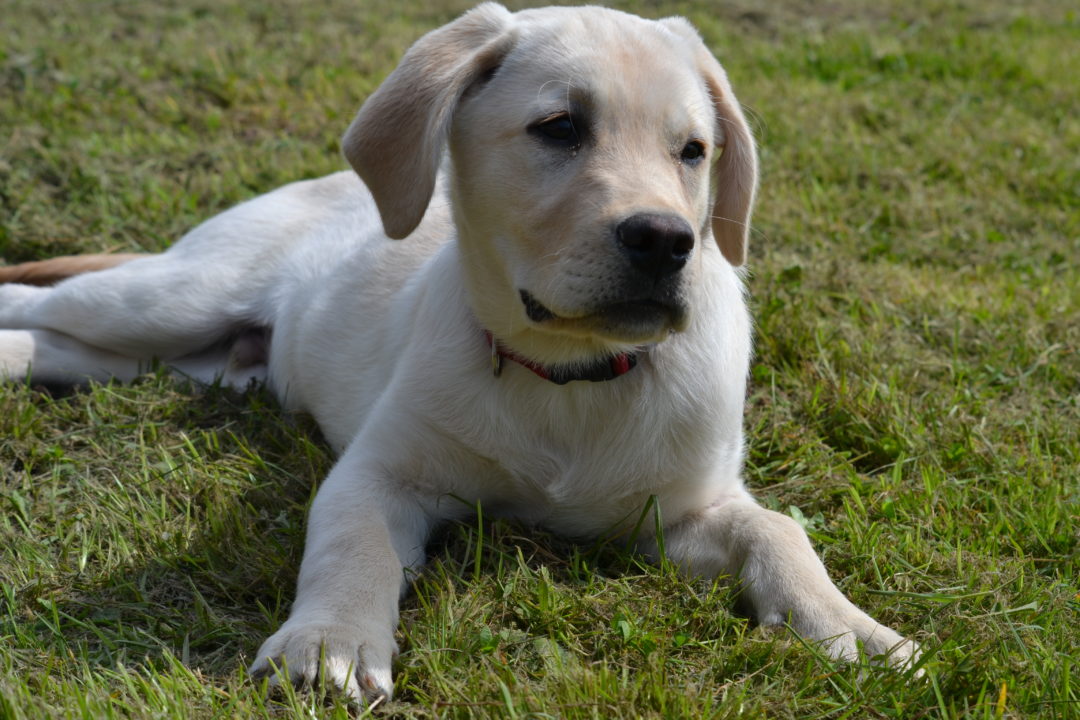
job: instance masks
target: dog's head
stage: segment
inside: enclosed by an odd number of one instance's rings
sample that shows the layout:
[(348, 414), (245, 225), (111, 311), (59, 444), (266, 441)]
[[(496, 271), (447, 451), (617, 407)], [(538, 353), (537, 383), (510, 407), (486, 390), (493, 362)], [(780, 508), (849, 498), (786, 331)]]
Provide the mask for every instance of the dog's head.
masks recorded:
[(504, 342), (542, 363), (575, 361), (661, 340), (688, 325), (693, 284), (699, 280), (704, 243), (715, 242), (730, 264), (743, 264), (757, 172), (752, 138), (723, 70), (690, 25), (679, 17), (654, 22), (603, 8), (550, 8), (512, 13), (490, 2), (420, 39), (362, 108), (344, 138), (345, 155), (373, 193), (389, 236), (403, 239), (418, 226), (430, 202), (445, 149), (449, 147), (454, 215), (473, 307), (481, 323)]

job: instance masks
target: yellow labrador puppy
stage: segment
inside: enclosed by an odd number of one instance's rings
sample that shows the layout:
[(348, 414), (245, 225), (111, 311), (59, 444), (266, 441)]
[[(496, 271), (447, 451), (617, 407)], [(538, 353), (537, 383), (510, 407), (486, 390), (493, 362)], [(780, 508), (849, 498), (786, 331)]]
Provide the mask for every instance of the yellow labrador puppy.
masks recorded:
[[(549, 8), (517, 12), (489, 2), (421, 38), (362, 108), (343, 139), (345, 154), (356, 171), (290, 185), (224, 212), (194, 230), (168, 251), (69, 279), (52, 288), (8, 283), (0, 294), (0, 370), (9, 377), (59, 381), (134, 376), (147, 358), (162, 358), (186, 374), (241, 385), (264, 376), (286, 407), (311, 412), (340, 457), (313, 503), (295, 603), (288, 621), (259, 649), (253, 672), (311, 682), (320, 671), (354, 698), (390, 697), (399, 598), (408, 576), (422, 564), (432, 526), (468, 515), (468, 504), (580, 538), (631, 527), (651, 497), (662, 510), (665, 553), (690, 575), (738, 577), (759, 622), (790, 625), (840, 658), (888, 654), (898, 665), (911, 661), (917, 647), (857, 608), (834, 586), (798, 524), (753, 502), (740, 477), (743, 450), (742, 413), (752, 334), (741, 277), (756, 179), (755, 145), (724, 72), (686, 20), (651, 21), (603, 8)], [(655, 538), (643, 537), (638, 548), (656, 554)]]

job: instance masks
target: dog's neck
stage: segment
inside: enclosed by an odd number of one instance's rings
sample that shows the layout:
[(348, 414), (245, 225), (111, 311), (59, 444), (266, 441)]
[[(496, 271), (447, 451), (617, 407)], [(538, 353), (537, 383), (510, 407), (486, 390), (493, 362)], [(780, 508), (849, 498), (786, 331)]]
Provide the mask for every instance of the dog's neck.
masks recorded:
[(599, 382), (612, 380), (629, 372), (637, 365), (637, 353), (623, 353), (586, 363), (570, 363), (558, 365), (542, 365), (520, 355), (504, 347), (488, 331), (484, 331), (485, 338), (491, 349), (493, 373), (497, 378), (501, 374), (504, 360), (510, 360), (526, 368), (539, 377), (559, 385), (563, 385), (573, 381), (582, 381)]

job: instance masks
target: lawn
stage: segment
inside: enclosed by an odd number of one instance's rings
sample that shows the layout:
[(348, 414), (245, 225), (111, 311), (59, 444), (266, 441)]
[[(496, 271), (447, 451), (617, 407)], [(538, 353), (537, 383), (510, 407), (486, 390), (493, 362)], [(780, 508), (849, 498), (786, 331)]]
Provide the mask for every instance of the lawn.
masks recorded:
[[(1061, 2), (784, 0), (773, 3), (640, 2), (619, 5), (647, 16), (686, 14), (724, 63), (759, 138), (763, 173), (750, 260), (758, 343), (748, 409), (748, 481), (762, 502), (802, 520), (840, 588), (877, 618), (925, 644), (924, 679), (875, 668), (833, 665), (786, 630), (758, 628), (736, 613), (727, 587), (686, 581), (609, 545), (578, 545), (509, 524), (480, 522), (451, 528), (432, 546), (432, 562), (403, 609), (395, 701), (372, 712), (379, 717), (644, 718), (1078, 718), (1080, 625), (1080, 111), (1080, 15)], [(300, 557), (306, 504), (333, 460), (310, 419), (282, 416), (269, 394), (190, 388), (152, 372), (132, 385), (103, 385), (70, 394), (8, 383), (0, 391), (0, 718), (145, 718), (348, 717), (356, 712), (316, 691), (267, 696), (243, 671), (260, 642), (287, 614)], [(457, 0), (102, 2), (4, 0), (0, 18), (0, 261), (11, 263), (82, 251), (163, 249), (196, 223), (241, 200), (288, 182), (341, 169), (338, 139), (358, 106), (417, 36), (468, 7)]]

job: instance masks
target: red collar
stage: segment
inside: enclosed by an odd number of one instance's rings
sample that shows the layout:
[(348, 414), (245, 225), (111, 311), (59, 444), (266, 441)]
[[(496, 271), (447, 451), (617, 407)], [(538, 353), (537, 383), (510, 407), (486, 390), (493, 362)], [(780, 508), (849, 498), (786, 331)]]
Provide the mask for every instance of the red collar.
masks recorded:
[(503, 347), (495, 340), (490, 332), (485, 330), (484, 334), (491, 351), (492, 365), (494, 374), (497, 378), (501, 373), (503, 359), (508, 359), (528, 369), (539, 377), (559, 385), (563, 385), (572, 381), (582, 380), (594, 382), (608, 381), (630, 372), (637, 364), (637, 355), (633, 353), (624, 353), (599, 360), (589, 364), (571, 364), (544, 366), (521, 356)]

